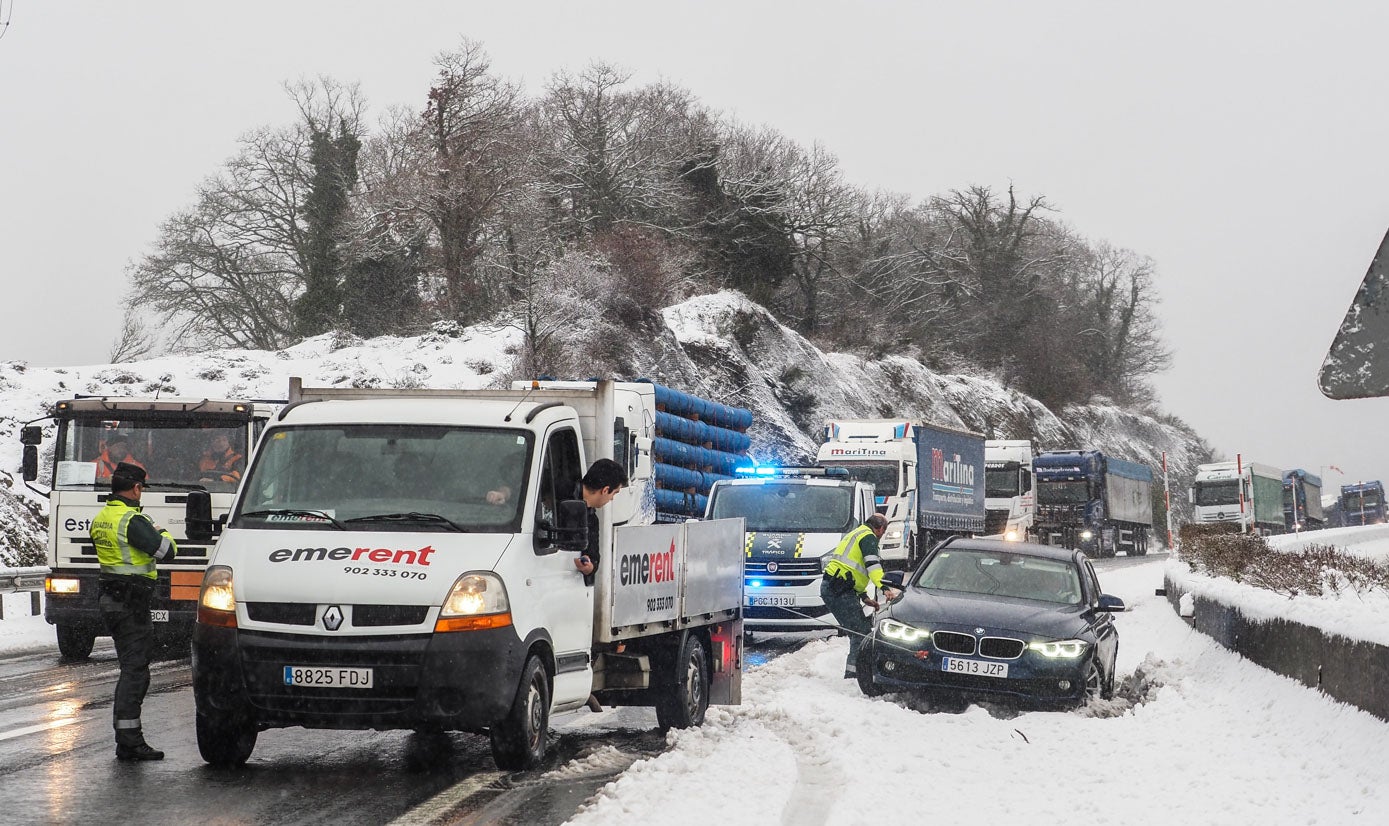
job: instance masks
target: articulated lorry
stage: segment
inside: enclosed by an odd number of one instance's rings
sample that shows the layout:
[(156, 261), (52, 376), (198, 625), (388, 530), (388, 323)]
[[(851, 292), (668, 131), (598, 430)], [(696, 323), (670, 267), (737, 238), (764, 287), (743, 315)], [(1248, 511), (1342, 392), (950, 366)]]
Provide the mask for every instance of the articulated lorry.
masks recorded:
[(1235, 532), (1250, 532), (1266, 535), (1283, 533), (1286, 529), (1283, 505), (1283, 476), (1280, 470), (1271, 466), (1239, 460), (1198, 465), (1193, 485), (1189, 492), (1189, 499), (1194, 508), (1194, 521), (1198, 524), (1226, 524)]
[(743, 519), (746, 531), (743, 538), (746, 604), (743, 616), (747, 631), (788, 631), (824, 629), (834, 624), (820, 593), (820, 582), (825, 558), (846, 534), (874, 513), (874, 488), (870, 483), (853, 481), (842, 467), (746, 467), (737, 479), (716, 481), (710, 491), (707, 519)]
[(142, 465), (150, 479), (141, 500), (143, 511), (173, 535), (180, 548), (176, 558), (160, 566), (150, 610), (157, 642), (187, 641), (196, 616), (196, 600), (212, 544), (190, 538), (185, 532), (184, 512), (189, 490), (206, 490), (214, 516), (227, 513), (247, 457), (262, 427), (281, 403), (244, 400), (80, 396), (55, 402), (48, 416), (22, 427), (23, 477), (28, 484), (38, 480), (38, 453), (47, 419), (56, 424), (52, 474), (46, 490), (29, 486), (50, 499), (47, 559), (51, 572), (46, 581), (45, 619), (55, 627), (60, 654), (69, 660), (88, 657), (97, 637), (107, 633), (98, 604), (98, 562), (89, 527), (110, 493), (110, 474), (117, 462), (124, 460)]
[[(640, 382), (535, 383), (526, 389), (469, 390), (305, 388), (294, 378), (288, 405), (268, 426), (228, 518), (213, 519), (207, 493), (189, 491), (186, 518), (193, 538), (221, 533), (199, 594), (192, 663), (196, 735), (202, 758), (215, 765), (237, 765), (250, 758), (260, 730), (290, 726), (336, 729), (411, 729), (429, 736), (452, 730), (487, 734), (496, 765), (507, 770), (534, 768), (545, 756), (550, 716), (603, 704), (653, 706), (662, 728), (699, 725), (709, 704), (738, 704), (742, 674), (743, 522), (737, 519), (657, 524), (652, 450), (658, 413), (654, 385)], [(577, 482), (597, 458), (610, 458), (625, 467), (631, 483), (591, 518)], [(587, 583), (575, 560), (590, 547), (599, 553), (598, 569)]]
[(1342, 524), (1346, 526), (1381, 524), (1386, 522), (1386, 508), (1384, 487), (1379, 480), (1342, 486), (1339, 500)]
[(825, 423), (824, 440), (817, 452), (817, 466), (842, 469), (850, 480), (872, 484), (875, 507), (889, 522), (880, 544), (880, 556), (895, 567), (905, 567), (908, 560), (916, 557), (918, 540), (915, 517), (917, 447), (913, 422), (900, 419), (862, 419), (858, 420), (832, 420)]
[(1283, 472), (1283, 502), (1285, 530), (1289, 532), (1298, 532), (1304, 530), (1316, 530), (1326, 527), (1326, 518), (1322, 505), (1322, 483), (1321, 478), (1302, 469), (1293, 469)]
[(837, 420), (826, 423), (825, 440), (818, 451), (817, 462), (820, 467), (842, 469), (852, 480), (872, 484), (877, 511), (885, 516), (889, 523), (879, 547), (884, 567), (905, 568), (914, 565), (932, 545), (952, 535), (977, 535), (985, 532), (985, 438), (980, 434), (921, 422), (887, 419), (883, 420)]
[(984, 533), (990, 536), (996, 535), (1010, 541), (1026, 541), (1034, 535), (1035, 509), (1035, 498), (1033, 490), (1033, 447), (1029, 440), (987, 440), (985, 444), (986, 504), (986, 521)]
[(1144, 465), (1107, 456), (1099, 450), (1042, 451), (1034, 460), (1037, 502), (1036, 531), (1040, 542), (1081, 550), (1094, 557), (1113, 557), (1120, 549), (1130, 556), (1146, 555), (1152, 523), (1152, 470)]

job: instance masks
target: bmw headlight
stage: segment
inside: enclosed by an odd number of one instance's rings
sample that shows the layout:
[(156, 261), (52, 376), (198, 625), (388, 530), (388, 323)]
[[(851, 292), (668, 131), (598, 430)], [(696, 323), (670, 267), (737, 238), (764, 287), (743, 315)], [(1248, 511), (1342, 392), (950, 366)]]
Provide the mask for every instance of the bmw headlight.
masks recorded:
[(1060, 658), (1073, 659), (1082, 655), (1088, 647), (1088, 643), (1082, 640), (1074, 639), (1056, 641), (1034, 642), (1029, 645), (1029, 649), (1037, 652), (1045, 657), (1055, 659)]
[(886, 638), (908, 642), (929, 641), (931, 634), (929, 630), (916, 627), (890, 619), (885, 619), (878, 626), (880, 633)]

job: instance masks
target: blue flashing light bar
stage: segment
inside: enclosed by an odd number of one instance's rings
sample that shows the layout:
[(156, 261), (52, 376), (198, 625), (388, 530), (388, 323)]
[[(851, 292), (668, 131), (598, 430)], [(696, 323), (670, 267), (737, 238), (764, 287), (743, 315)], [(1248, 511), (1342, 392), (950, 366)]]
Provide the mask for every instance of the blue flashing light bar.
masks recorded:
[(824, 477), (832, 477), (849, 478), (848, 468), (838, 467), (827, 467), (809, 466), (791, 467), (769, 466), (741, 466), (734, 469), (735, 475), (768, 477), (775, 476)]
[(749, 580), (747, 584), (749, 587), (760, 588), (763, 584), (761, 580)]

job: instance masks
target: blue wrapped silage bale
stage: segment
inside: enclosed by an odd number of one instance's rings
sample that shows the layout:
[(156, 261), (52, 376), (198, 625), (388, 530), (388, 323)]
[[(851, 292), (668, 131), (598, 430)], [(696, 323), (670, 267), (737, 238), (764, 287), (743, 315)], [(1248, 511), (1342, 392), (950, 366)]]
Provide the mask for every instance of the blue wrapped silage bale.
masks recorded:
[(748, 429), (752, 423), (752, 414), (750, 410), (724, 405), (655, 383), (648, 379), (637, 379), (653, 385), (657, 406), (665, 411), (687, 418), (697, 418), (701, 421), (720, 427), (742, 432)]
[(658, 412), (655, 417), (659, 435), (694, 445), (709, 445), (714, 449), (730, 453), (746, 453), (752, 443), (746, 434), (698, 421), (684, 418), (668, 412)]
[(731, 474), (738, 465), (746, 460), (744, 456), (690, 445), (670, 439), (659, 437), (653, 440), (653, 451), (656, 461), (721, 474)]
[(699, 491), (707, 491), (709, 486), (704, 480), (705, 474), (694, 470), (658, 462), (653, 466), (657, 483), (659, 487), (676, 491), (694, 490)]
[(655, 490), (657, 510), (662, 512), (692, 516), (702, 516), (707, 504), (707, 497), (699, 494), (691, 494), (658, 488)]

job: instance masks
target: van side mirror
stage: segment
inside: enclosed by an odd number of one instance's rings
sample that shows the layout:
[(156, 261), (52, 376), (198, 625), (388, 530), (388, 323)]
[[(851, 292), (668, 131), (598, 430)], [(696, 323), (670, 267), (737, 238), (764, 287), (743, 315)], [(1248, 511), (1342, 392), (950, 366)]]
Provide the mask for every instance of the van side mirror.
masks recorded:
[(189, 490), (187, 499), (185, 513), (185, 530), (188, 540), (205, 543), (221, 533), (222, 521), (214, 521), (212, 517), (211, 496), (207, 490)]
[(42, 427), (38, 425), (30, 425), (22, 428), (21, 433), (21, 443), (25, 446), (38, 446), (42, 441)]
[(556, 524), (552, 524), (545, 520), (537, 520), (536, 532), (544, 541), (555, 544), (559, 549), (571, 551), (586, 551), (589, 544), (587, 506), (582, 500), (564, 500), (559, 503), (556, 518)]
[(22, 462), (22, 477), (25, 482), (34, 482), (38, 477), (38, 469), (39, 459), (37, 446), (26, 442), (23, 449)]

